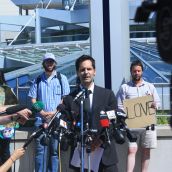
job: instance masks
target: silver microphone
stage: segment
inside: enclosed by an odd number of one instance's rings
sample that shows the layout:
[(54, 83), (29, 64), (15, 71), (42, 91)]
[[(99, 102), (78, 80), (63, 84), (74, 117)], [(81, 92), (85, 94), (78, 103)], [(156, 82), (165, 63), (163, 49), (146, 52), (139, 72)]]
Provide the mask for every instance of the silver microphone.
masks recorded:
[(75, 101), (79, 98), (84, 94), (85, 90), (81, 90), (75, 97), (73, 100), (74, 101)]

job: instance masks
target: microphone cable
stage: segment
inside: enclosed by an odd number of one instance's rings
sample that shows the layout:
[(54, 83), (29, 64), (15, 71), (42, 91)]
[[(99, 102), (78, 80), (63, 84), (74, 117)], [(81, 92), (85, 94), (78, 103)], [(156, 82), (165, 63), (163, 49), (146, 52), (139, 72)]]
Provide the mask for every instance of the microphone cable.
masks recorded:
[(61, 150), (61, 145), (59, 141), (59, 147), (58, 145), (59, 151), (58, 149), (59, 155), (58, 154), (59, 160), (59, 172), (62, 172), (61, 159), (61, 153), (60, 148)]

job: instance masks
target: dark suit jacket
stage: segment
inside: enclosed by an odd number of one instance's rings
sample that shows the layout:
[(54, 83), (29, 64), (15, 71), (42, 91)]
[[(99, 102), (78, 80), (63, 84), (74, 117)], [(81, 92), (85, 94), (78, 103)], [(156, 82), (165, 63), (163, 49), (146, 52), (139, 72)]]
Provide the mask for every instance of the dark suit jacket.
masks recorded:
[[(92, 128), (98, 129), (99, 132), (100, 130), (101, 132), (102, 128), (99, 121), (100, 119), (100, 111), (104, 110), (105, 111), (111, 109), (111, 110), (115, 110), (116, 108), (116, 99), (114, 94), (113, 91), (95, 85), (94, 90), (93, 96), (92, 111), (91, 115), (92, 117)], [(115, 140), (113, 139), (112, 138), (110, 146), (108, 143), (108, 145), (106, 144), (104, 152), (102, 158), (102, 162), (103, 164), (108, 166), (114, 164), (115, 164), (118, 162), (115, 144)], [(79, 114), (80, 110), (80, 108), (79, 104), (75, 103), (73, 100), (76, 95), (79, 91), (80, 90), (76, 90), (73, 92), (68, 96), (64, 98), (64, 102), (66, 109), (68, 112), (75, 111), (75, 114), (70, 114), (72, 115)], [(71, 118), (75, 118), (74, 116)]]

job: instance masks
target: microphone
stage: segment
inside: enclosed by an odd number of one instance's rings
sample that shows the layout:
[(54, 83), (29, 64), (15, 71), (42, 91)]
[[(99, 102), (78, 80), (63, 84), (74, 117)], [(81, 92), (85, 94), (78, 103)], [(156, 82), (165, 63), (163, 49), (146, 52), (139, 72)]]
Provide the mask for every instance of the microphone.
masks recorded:
[(124, 111), (120, 109), (116, 112), (117, 114), (117, 120), (120, 124), (121, 123), (125, 130), (127, 135), (127, 139), (128, 138), (130, 142), (136, 142), (137, 140), (137, 136), (133, 133), (132, 132), (128, 127), (126, 123), (125, 124), (126, 115)]
[(106, 115), (107, 114), (109, 120), (116, 120), (116, 117), (115, 110), (108, 110), (110, 111), (106, 111)]
[(32, 104), (31, 111), (36, 113), (39, 112), (43, 109), (44, 109), (44, 105), (43, 102), (39, 101), (36, 101), (36, 102)]
[(73, 100), (74, 101), (75, 101), (81, 97), (85, 92), (85, 89), (82, 90), (77, 94)]
[(39, 137), (45, 129), (42, 125), (39, 129), (32, 133), (28, 140), (24, 143), (23, 148), (26, 149), (28, 145), (32, 142), (33, 139)]
[(14, 106), (9, 107), (4, 111), (0, 112), (0, 116), (3, 115), (1, 116), (6, 115), (10, 115), (22, 110), (26, 108), (28, 108), (24, 105), (16, 105)]
[(125, 129), (128, 128), (127, 123), (126, 125), (125, 120), (127, 117), (126, 113), (121, 109), (119, 109), (116, 111), (117, 121), (117, 122), (122, 124), (122, 125)]
[[(0, 115), (4, 115), (5, 114), (9, 115), (14, 114), (18, 112), (27, 108), (27, 106), (23, 105), (16, 105), (14, 106), (9, 107), (4, 111), (0, 112)], [(32, 106), (31, 111), (34, 112), (40, 112), (43, 108), (44, 106), (42, 102), (39, 101), (35, 102)]]
[(108, 117), (104, 111), (101, 111), (100, 114), (100, 123), (101, 127), (105, 130), (106, 139), (108, 139), (106, 141), (110, 144), (111, 144), (110, 140), (109, 131), (109, 121)]
[[(28, 145), (32, 142), (33, 139), (38, 137), (46, 130), (52, 127), (53, 122), (55, 118), (59, 119), (61, 115), (60, 111), (63, 111), (65, 107), (63, 104), (59, 104), (57, 108), (58, 111), (57, 111), (53, 117), (49, 122), (46, 129), (45, 129), (43, 125), (40, 126), (40, 128), (33, 132), (29, 138), (25, 143), (23, 146), (24, 149), (26, 149)], [(38, 101), (39, 102), (34, 103), (33, 106), (32, 106), (35, 111), (37, 111), (37, 112), (42, 110), (41, 107), (43, 107), (43, 103)]]
[(59, 136), (59, 142), (61, 142), (62, 137), (65, 130), (67, 130), (68, 126), (67, 128), (67, 122), (62, 119), (60, 119), (59, 126), (59, 131), (60, 129)]
[(116, 111), (111, 109), (113, 109), (112, 107), (108, 107), (107, 105), (106, 110), (108, 110), (106, 113), (110, 121), (113, 126), (113, 136), (115, 139), (116, 143), (121, 144), (123, 144), (125, 142), (125, 138), (122, 132), (119, 127), (119, 124), (117, 122), (118, 116), (116, 115)]
[(17, 105), (9, 107), (5, 110), (6, 111), (0, 112), (0, 115), (4, 115), (5, 114), (10, 115), (22, 110), (28, 108), (24, 105)]

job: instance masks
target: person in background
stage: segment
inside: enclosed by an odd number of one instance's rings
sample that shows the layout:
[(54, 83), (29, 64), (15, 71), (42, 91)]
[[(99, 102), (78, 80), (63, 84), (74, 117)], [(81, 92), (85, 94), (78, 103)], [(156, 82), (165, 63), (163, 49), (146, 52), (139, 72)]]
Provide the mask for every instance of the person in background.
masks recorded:
[[(10, 156), (10, 141), (12, 137), (13, 137), (15, 132), (14, 130), (17, 125), (16, 120), (15, 122), (11, 120), (10, 119), (9, 123), (2, 125), (0, 125), (0, 165), (2, 165)], [(5, 80), (4, 72), (1, 69), (0, 71), (0, 106), (6, 105), (10, 105), (10, 106), (18, 103), (17, 99), (14, 93), (10, 87), (9, 88)], [(8, 172), (11, 172), (11, 169), (9, 169)]]
[[(142, 61), (136, 60), (138, 61), (133, 61), (130, 67), (131, 79), (128, 83), (122, 84), (117, 94), (117, 98), (118, 108), (124, 111), (123, 102), (126, 99), (130, 99), (138, 97), (140, 97), (148, 95), (152, 95), (154, 100), (151, 107), (157, 110), (160, 106), (160, 99), (154, 85), (143, 80), (142, 76), (143, 72), (143, 66), (141, 62)], [(133, 131), (137, 134), (139, 140), (140, 140), (142, 148), (141, 171), (144, 172), (148, 172), (148, 168), (150, 159), (150, 149), (152, 148), (156, 148), (157, 146), (157, 140), (155, 126), (152, 124), (151, 126), (147, 126), (147, 127), (143, 129), (141, 133), (139, 133), (137, 129)], [(133, 172), (135, 165), (135, 160), (138, 147), (136, 142), (129, 142), (128, 155), (127, 168), (127, 172)]]
[[(18, 114), (13, 114), (4, 116), (0, 116), (0, 124), (3, 125), (1, 124), (6, 124), (10, 122), (14, 121), (14, 119), (18, 119), (20, 120), (16, 121), (20, 123), (21, 120), (21, 124), (24, 124), (28, 119), (29, 115), (31, 115), (31, 111), (29, 109), (25, 109), (23, 110), (22, 110), (18, 112), (16, 113)], [(15, 150), (12, 154), (0, 167), (0, 172), (5, 172), (9, 171), (15, 161), (21, 157), (25, 153), (25, 149), (23, 148), (19, 148)], [(7, 107), (8, 106), (1, 106), (0, 108), (0, 112), (4, 112)]]
[[(31, 98), (31, 102), (34, 103), (37, 101), (41, 101), (44, 105), (44, 109), (37, 114), (36, 115), (36, 120), (35, 124), (36, 128), (39, 128), (42, 124), (46, 124), (53, 117), (57, 110), (57, 106), (62, 102), (63, 97), (69, 94), (70, 90), (69, 84), (66, 76), (56, 71), (57, 66), (57, 62), (55, 57), (54, 54), (50, 53), (46, 53), (43, 58), (43, 62), (42, 63), (44, 70), (44, 72), (34, 80), (33, 84), (30, 89), (28, 96)], [(58, 170), (58, 139), (52, 133), (48, 146), (46, 146), (42, 143), (43, 135), (42, 135), (36, 139), (35, 156), (35, 172), (57, 172)]]
[[(23, 155), (25, 151), (23, 148), (16, 149), (12, 154), (10, 157), (10, 151), (9, 147), (10, 143), (10, 139), (4, 139), (0, 138), (0, 172), (4, 172), (11, 171), (11, 167), (13, 163)], [(11, 90), (6, 84), (6, 83), (3, 71), (0, 70), (0, 108), (0, 112), (5, 112), (7, 108), (11, 106), (12, 105), (4, 105), (7, 104), (13, 104), (17, 103), (16, 98), (12, 91)], [(20, 111), (19, 111), (14, 114), (8, 115), (0, 116), (0, 123), (1, 127), (3, 127), (2, 125), (19, 122), (19, 123), (23, 124), (27, 121), (29, 117), (32, 113), (29, 109), (24, 109)], [(6, 134), (5, 134), (4, 130), (0, 130), (6, 135), (7, 135), (7, 131)], [(8, 94), (7, 92), (6, 90), (8, 90)], [(10, 136), (11, 134), (11, 130), (10, 132)]]

